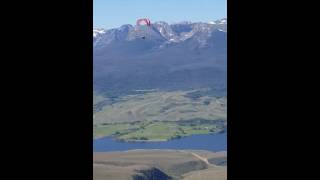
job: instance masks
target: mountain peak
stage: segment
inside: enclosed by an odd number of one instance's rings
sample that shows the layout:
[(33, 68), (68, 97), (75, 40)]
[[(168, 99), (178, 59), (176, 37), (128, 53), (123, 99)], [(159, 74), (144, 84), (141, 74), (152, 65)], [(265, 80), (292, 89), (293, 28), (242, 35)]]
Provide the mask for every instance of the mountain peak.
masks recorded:
[(214, 21), (216, 24), (227, 24), (227, 18), (222, 18), (222, 19)]
[(105, 29), (101, 28), (94, 28), (93, 31), (93, 37), (96, 37), (100, 35), (105, 33), (107, 31)]
[(206, 44), (207, 39), (211, 36), (211, 32), (216, 31), (214, 30), (223, 31), (225, 34), (227, 31), (227, 18), (223, 18), (215, 21), (205, 22), (197, 22), (183, 21), (179, 23), (169, 24), (164, 21), (158, 21), (153, 23), (150, 28), (143, 30), (146, 32), (137, 32), (134, 26), (130, 24), (125, 24), (117, 28), (110, 29), (106, 30), (101, 28), (94, 28), (93, 32), (94, 42), (94, 46), (104, 46), (113, 42), (120, 42), (140, 40), (141, 34), (145, 34), (147, 36), (146, 41), (151, 42), (156, 42), (158, 48), (166, 47), (171, 44), (180, 43), (186, 40), (190, 39), (194, 39), (200, 44)]
[(117, 28), (121, 30), (128, 29), (132, 28), (134, 27), (130, 24), (125, 24), (123, 25), (119, 28)]
[[(94, 29), (94, 33), (101, 35), (94, 39), (94, 48), (93, 52), (94, 56), (94, 87), (97, 92), (107, 92), (112, 95), (126, 94), (138, 89), (148, 89), (171, 90), (182, 89), (186, 90), (210, 87), (215, 89), (213, 92), (219, 95), (224, 93), (226, 88), (226, 59), (227, 55), (226, 50), (227, 42), (226, 44), (227, 37), (225, 21), (222, 18), (213, 25), (206, 22), (185, 22), (177, 24), (169, 24), (163, 21), (153, 23), (150, 28), (145, 28), (139, 32), (131, 25), (124, 25), (118, 28), (106, 30), (102, 29)], [(146, 38), (141, 38), (144, 34)]]
[(171, 24), (171, 25), (182, 24), (192, 24), (192, 22), (190, 21), (183, 21), (179, 22), (176, 22)]

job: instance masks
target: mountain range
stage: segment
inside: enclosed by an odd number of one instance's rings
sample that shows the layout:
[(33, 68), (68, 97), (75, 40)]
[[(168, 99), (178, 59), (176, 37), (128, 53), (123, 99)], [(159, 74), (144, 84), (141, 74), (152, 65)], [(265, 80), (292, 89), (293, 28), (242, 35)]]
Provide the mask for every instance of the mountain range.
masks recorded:
[(227, 18), (209, 22), (183, 22), (171, 24), (161, 21), (152, 23), (150, 27), (146, 28), (138, 32), (135, 26), (128, 24), (112, 29), (93, 29), (93, 58), (94, 72), (93, 70), (94, 82), (93, 87), (95, 93), (110, 96), (117, 96), (134, 93), (138, 90), (150, 90), (154, 89), (167, 91), (174, 90), (187, 90), (203, 88), (211, 88), (215, 96), (225, 96), (227, 86), (226, 82), (227, 76)]

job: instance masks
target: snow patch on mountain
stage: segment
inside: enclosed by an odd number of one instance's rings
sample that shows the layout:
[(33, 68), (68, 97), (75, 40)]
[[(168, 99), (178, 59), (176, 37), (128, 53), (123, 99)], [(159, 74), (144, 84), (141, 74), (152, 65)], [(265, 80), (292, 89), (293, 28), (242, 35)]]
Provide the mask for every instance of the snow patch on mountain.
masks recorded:
[(98, 29), (93, 29), (93, 37), (96, 37), (105, 33), (107, 31), (105, 30), (100, 28)]
[(178, 23), (169, 24), (163, 21), (154, 22), (150, 27), (143, 29), (143, 31), (137, 31), (137, 26), (133, 26), (129, 24), (123, 25), (120, 27), (106, 30), (104, 29), (93, 29), (94, 47), (99, 46), (105, 46), (115, 41), (119, 42), (140, 40), (142, 36), (145, 37), (145, 40), (160, 43), (158, 47), (162, 48), (172, 44), (179, 43), (187, 40), (192, 39), (196, 41), (202, 46), (206, 44), (207, 39), (211, 36), (212, 32), (216, 30), (220, 31), (227, 32), (227, 17), (219, 20), (207, 22), (206, 23), (200, 22), (195, 22), (185, 21)]

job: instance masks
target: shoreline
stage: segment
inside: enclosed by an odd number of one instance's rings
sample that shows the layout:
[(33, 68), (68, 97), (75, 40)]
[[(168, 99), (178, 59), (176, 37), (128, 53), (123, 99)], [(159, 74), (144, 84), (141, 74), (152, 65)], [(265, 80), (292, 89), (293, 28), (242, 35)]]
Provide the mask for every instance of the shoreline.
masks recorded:
[(135, 149), (125, 150), (105, 151), (97, 151), (92, 153), (95, 154), (100, 154), (117, 153), (123, 153), (140, 152), (154, 152), (158, 151), (167, 152), (207, 152), (223, 154), (227, 154), (228, 151), (226, 150), (220, 150), (216, 151), (203, 149), (168, 149), (156, 149), (158, 148), (150, 149), (146, 149), (139, 148)]
[[(165, 142), (173, 140), (180, 139), (188, 137), (195, 135), (201, 135), (203, 134), (189, 134), (191, 135), (182, 136), (178, 138), (174, 138), (174, 137), (167, 139), (154, 139), (142, 140), (130, 139), (126, 140), (122, 139), (118, 139), (114, 136), (111, 135), (107, 136), (101, 136), (93, 137), (93, 140), (98, 140), (104, 138), (112, 138), (112, 140), (120, 142), (128, 143), (141, 142)], [(222, 131), (212, 133), (208, 133), (202, 135), (215, 135), (216, 135), (224, 133), (226, 133), (226, 130), (222, 130)]]
[(93, 137), (93, 140), (98, 140), (104, 138), (111, 138), (115, 141), (124, 142), (164, 142), (172, 140), (173, 139), (154, 139), (150, 140), (152, 139), (148, 140), (125, 140), (121, 139), (113, 138), (115, 136), (110, 135), (112, 136), (105, 136)]

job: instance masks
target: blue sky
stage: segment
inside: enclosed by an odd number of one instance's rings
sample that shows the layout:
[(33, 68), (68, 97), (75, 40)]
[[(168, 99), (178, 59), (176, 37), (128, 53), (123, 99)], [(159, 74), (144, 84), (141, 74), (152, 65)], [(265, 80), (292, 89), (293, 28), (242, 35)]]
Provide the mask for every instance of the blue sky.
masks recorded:
[(93, 14), (93, 22), (94, 27), (103, 28), (113, 28), (118, 27), (124, 24), (135, 24), (136, 19), (145, 17), (149, 18), (152, 22), (159, 21), (165, 21), (170, 23), (185, 21), (199, 22), (198, 21), (206, 22), (226, 17), (227, 15), (227, 0), (93, 0), (94, 5)]

